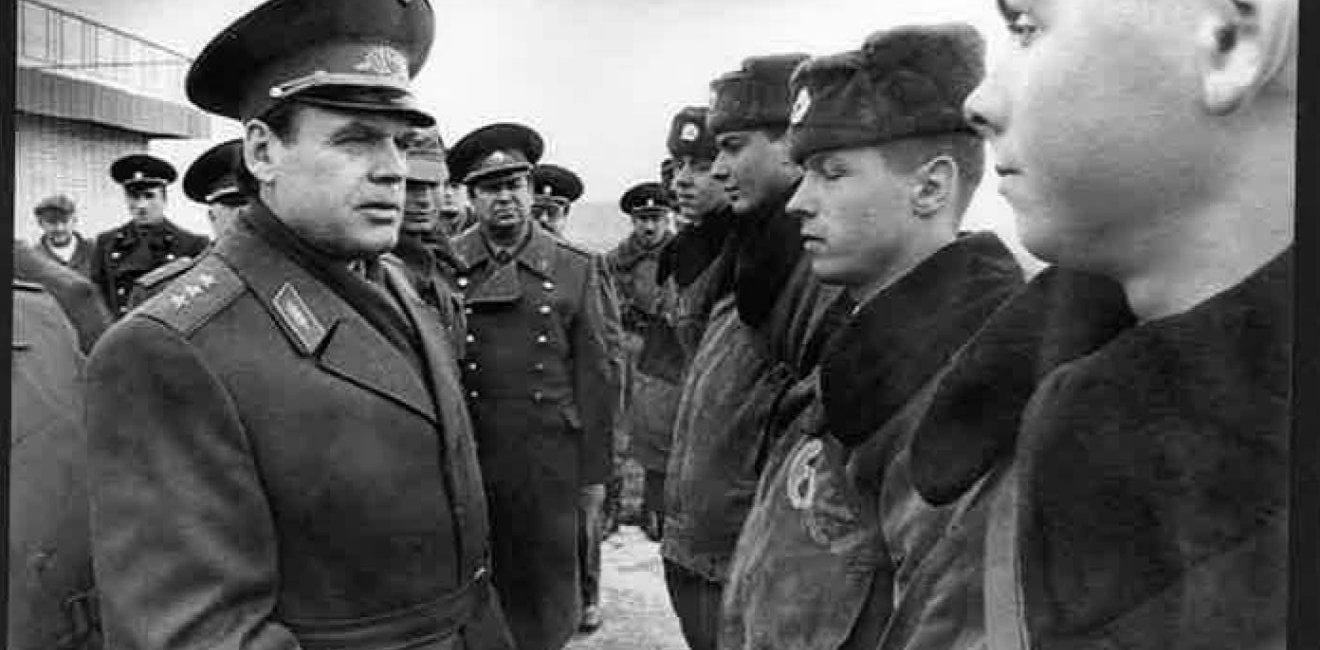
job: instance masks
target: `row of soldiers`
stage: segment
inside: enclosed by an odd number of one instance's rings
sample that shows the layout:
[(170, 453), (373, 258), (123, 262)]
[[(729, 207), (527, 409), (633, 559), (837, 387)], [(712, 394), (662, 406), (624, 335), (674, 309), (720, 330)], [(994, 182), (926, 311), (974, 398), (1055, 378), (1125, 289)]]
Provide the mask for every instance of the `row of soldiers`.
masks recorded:
[[(188, 95), (200, 108), (244, 122), (239, 185), (252, 204), (204, 255), (101, 337), (86, 368), (91, 550), (106, 641), (111, 647), (560, 648), (581, 621), (581, 538), (604, 499), (619, 394), (620, 320), (633, 332), (628, 412), (670, 424), (660, 532), (666, 584), (690, 648), (1283, 648), (1286, 615), (1293, 175), (1297, 3), (1286, 0), (999, 4), (1013, 49), (988, 73), (982, 36), (963, 23), (878, 31), (847, 53), (758, 55), (712, 82), (712, 105), (680, 110), (669, 129), (670, 188), (639, 189), (623, 202), (638, 224), (635, 238), (603, 258), (529, 223), (542, 139), (524, 125), (491, 124), (461, 138), (435, 167), (466, 184), (477, 227), (426, 242), (421, 267), (400, 250), (412, 135), (434, 121), (414, 104), (408, 86), (429, 52), (435, 17), (423, 2), (270, 0), (216, 36), (189, 71)], [(1027, 250), (1052, 265), (1029, 278), (999, 236), (962, 227), (986, 165), (986, 142)], [(668, 190), (688, 225), (670, 238), (647, 226)], [(647, 292), (609, 279), (653, 263)]]

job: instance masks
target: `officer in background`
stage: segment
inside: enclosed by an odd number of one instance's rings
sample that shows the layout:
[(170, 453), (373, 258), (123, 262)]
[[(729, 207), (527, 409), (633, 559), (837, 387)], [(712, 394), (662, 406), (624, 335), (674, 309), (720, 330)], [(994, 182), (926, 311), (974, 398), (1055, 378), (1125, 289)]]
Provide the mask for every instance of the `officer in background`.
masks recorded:
[(659, 541), (662, 528), (663, 481), (678, 396), (678, 377), (657, 376), (652, 368), (638, 369), (645, 344), (673, 347), (673, 353), (679, 353), (664, 308), (673, 303), (662, 295), (663, 287), (657, 281), (657, 269), (662, 250), (673, 239), (672, 212), (667, 191), (659, 183), (645, 182), (632, 186), (620, 199), (620, 209), (629, 216), (633, 229), (630, 235), (607, 254), (606, 260), (619, 296), (625, 348), (627, 355), (624, 413), (621, 418), (620, 434), (627, 440), (628, 455), (645, 471), (642, 507), (642, 526), (650, 540)]
[(407, 166), (404, 213), (399, 239), (393, 251), (403, 262), (411, 280), (423, 300), (438, 310), (452, 340), (458, 345), (463, 329), (462, 310), (455, 283), (460, 265), (440, 224), (439, 208), (441, 191), (447, 182), (449, 174), (445, 160), (445, 151), (438, 129), (433, 127), (413, 131), (406, 142)]
[(96, 613), (88, 516), (87, 436), (83, 421), (82, 359), (72, 326), (55, 301), (40, 285), (16, 280), (12, 289), (13, 330), (11, 376), (11, 411), (8, 506), (8, 623), (6, 648), (13, 650), (92, 650), (101, 646)]
[(476, 224), (476, 218), (471, 206), (467, 189), (465, 185), (451, 175), (448, 181), (443, 184), (440, 189), (438, 210), (439, 214), (439, 226), (444, 235), (452, 239)]
[(116, 319), (126, 313), (134, 281), (151, 270), (182, 257), (198, 255), (209, 244), (206, 237), (185, 231), (166, 218), (165, 211), (168, 199), (167, 186), (176, 180), (177, 172), (168, 162), (147, 154), (131, 154), (115, 161), (110, 168), (111, 177), (123, 186), (131, 221), (125, 224), (97, 235), (90, 275)]
[(425, 0), (270, 0), (230, 25), (203, 49), (186, 77), (188, 97), (203, 110), (245, 123), (242, 183), (253, 202), (242, 219), (193, 267), (107, 332), (89, 360), (87, 373), (94, 561), (108, 646), (127, 649), (286, 648), (509, 650), (513, 646), (490, 581), (487, 512), (472, 431), (452, 351), (433, 310), (419, 299), (399, 261), (391, 255), (403, 216), (406, 157), (401, 145), (410, 129), (435, 123), (416, 106), (409, 87), (432, 47), (435, 17)]
[[(213, 233), (217, 240), (230, 230), (250, 203), (249, 197), (239, 189), (238, 170), (242, 163), (242, 139), (234, 139), (211, 147), (197, 158), (184, 174), (183, 185), (185, 195), (192, 201), (206, 206)], [(178, 258), (145, 274), (136, 280), (129, 298), (128, 307), (135, 307), (157, 293), (194, 264), (197, 257)]]
[(597, 526), (599, 522), (578, 522), (578, 512), (599, 512), (610, 470), (612, 430), (619, 399), (618, 311), (599, 256), (554, 236), (532, 220), (533, 188), (530, 173), (544, 149), (540, 135), (524, 125), (498, 122), (463, 136), (450, 153), (451, 172), (468, 186), (480, 225), (455, 239), (455, 248), (467, 270), (458, 282), (464, 287), (468, 324), (464, 378), (477, 429), (484, 478), (491, 507), (494, 579), (520, 650), (561, 649), (580, 624), (579, 526)]
[(548, 230), (561, 238), (572, 203), (580, 198), (585, 188), (579, 177), (569, 169), (553, 164), (541, 163), (532, 170), (532, 179), (534, 195), (532, 212), (535, 220)]
[(34, 208), (34, 215), (42, 234), (34, 248), (55, 262), (72, 269), (85, 277), (89, 276), (92, 257), (92, 243), (76, 231), (77, 222), (76, 207), (73, 201), (63, 194), (58, 194), (41, 200)]

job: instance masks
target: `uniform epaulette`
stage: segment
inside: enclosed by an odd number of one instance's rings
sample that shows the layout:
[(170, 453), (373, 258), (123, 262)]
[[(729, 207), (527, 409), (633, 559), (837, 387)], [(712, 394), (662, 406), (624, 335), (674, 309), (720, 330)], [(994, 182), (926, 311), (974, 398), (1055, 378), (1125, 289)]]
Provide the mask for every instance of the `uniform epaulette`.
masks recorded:
[(161, 283), (172, 279), (182, 274), (195, 265), (199, 258), (184, 256), (154, 269), (135, 280), (135, 284), (149, 289)]
[(18, 290), (34, 292), (46, 292), (43, 286), (37, 283), (15, 279), (12, 282), (12, 286), (14, 290)]
[(175, 280), (169, 287), (140, 306), (132, 312), (158, 321), (185, 335), (189, 335), (230, 304), (246, 291), (246, 285), (238, 275), (215, 254), (201, 256), (194, 265)]

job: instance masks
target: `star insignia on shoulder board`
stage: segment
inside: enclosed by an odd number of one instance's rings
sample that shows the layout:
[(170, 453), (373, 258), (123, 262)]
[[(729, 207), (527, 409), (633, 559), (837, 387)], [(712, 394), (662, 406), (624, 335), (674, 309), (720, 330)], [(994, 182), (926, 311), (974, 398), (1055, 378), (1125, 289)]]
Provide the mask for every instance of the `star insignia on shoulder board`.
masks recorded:
[(172, 305), (177, 309), (181, 309), (189, 303), (189, 297), (181, 293), (177, 293), (169, 297), (169, 299)]
[(198, 282), (202, 288), (209, 288), (217, 283), (217, 279), (210, 273), (203, 273), (198, 276)]
[(197, 286), (192, 284), (190, 284), (183, 288), (184, 293), (190, 298), (195, 298), (203, 293), (203, 290)]

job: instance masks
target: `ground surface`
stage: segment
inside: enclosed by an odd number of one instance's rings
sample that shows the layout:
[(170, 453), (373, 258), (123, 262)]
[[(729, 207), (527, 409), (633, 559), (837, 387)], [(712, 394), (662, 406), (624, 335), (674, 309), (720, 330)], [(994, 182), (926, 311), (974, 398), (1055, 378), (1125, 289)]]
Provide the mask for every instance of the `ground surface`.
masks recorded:
[(673, 613), (665, 586), (658, 544), (650, 541), (636, 526), (624, 526), (602, 544), (601, 604), (604, 614), (604, 625), (592, 635), (574, 637), (566, 650), (683, 650), (687, 647), (682, 638), (678, 621)]

